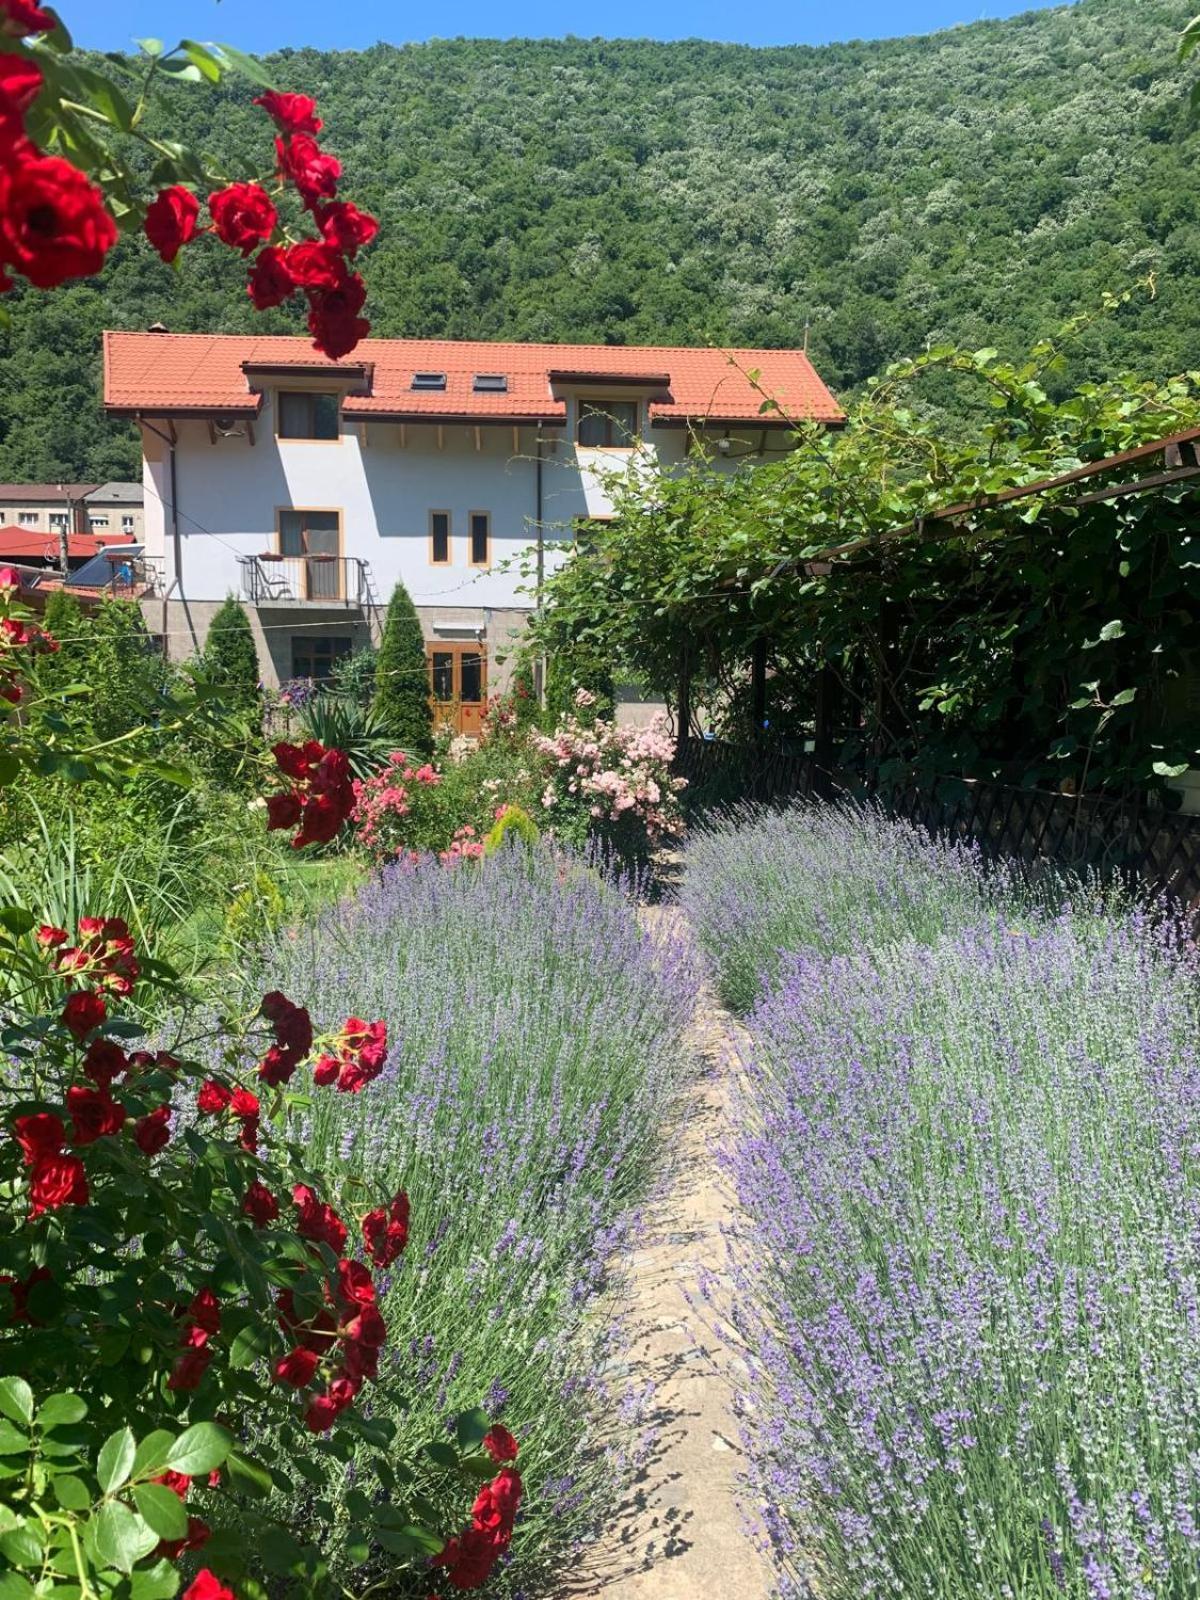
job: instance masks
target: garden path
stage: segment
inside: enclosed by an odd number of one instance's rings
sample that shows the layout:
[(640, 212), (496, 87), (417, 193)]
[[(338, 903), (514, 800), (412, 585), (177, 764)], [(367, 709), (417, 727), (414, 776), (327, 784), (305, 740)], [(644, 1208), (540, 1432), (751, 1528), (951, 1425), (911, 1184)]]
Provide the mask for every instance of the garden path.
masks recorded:
[[(728, 1308), (721, 1304), (721, 1286), (727, 1283), (723, 1231), (734, 1201), (712, 1155), (712, 1142), (727, 1132), (731, 1115), (731, 1087), (739, 1071), (738, 1026), (707, 989), (701, 993), (689, 1040), (705, 1069), (691, 1085), (672, 1139), (674, 1158), (668, 1183), (649, 1220), (645, 1245), (632, 1259), (630, 1387), (652, 1382), (655, 1392), (651, 1424), (658, 1434), (654, 1454), (593, 1554), (585, 1558), (567, 1591), (579, 1600), (766, 1600), (774, 1592), (769, 1565), (754, 1543), (736, 1490), (742, 1455), (732, 1404), (736, 1357), (713, 1329)], [(715, 1284), (706, 1302), (694, 1303), (699, 1283)], [(646, 916), (677, 916), (672, 908), (649, 908)]]

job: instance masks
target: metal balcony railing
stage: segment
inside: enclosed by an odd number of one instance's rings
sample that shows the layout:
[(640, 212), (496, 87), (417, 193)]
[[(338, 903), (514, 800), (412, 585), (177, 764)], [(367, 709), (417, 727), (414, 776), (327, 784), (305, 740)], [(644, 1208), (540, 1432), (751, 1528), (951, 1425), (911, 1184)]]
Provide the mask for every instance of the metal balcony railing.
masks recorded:
[(252, 605), (315, 605), (365, 609), (370, 599), (369, 565), (361, 558), (327, 555), (289, 556), (265, 553), (260, 555), (240, 557), (243, 597)]

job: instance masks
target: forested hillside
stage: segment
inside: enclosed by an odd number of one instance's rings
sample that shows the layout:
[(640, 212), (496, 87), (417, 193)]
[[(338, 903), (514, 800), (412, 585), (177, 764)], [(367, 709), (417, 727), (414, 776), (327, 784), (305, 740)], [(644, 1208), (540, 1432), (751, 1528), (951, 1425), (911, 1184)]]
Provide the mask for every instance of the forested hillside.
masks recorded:
[[(354, 198), (380, 214), (384, 233), (366, 257), (372, 316), (378, 334), (634, 342), (799, 343), (811, 324), (811, 346), (822, 375), (843, 394), (893, 358), (947, 338), (1018, 351), (1109, 290), (1154, 273), (1157, 289), (1087, 335), (1078, 369), (1134, 368), (1155, 377), (1200, 364), (1200, 135), (1187, 116), (1188, 70), (1177, 66), (1174, 43), (1196, 0), (1080, 0), (1079, 5), (917, 39), (827, 47), (764, 50), (697, 42), (445, 42), (351, 53), (288, 52), (273, 64), (280, 85), (316, 93)], [(285, 314), (230, 313), (240, 269), (228, 251), (192, 248), (175, 274), (139, 242), (121, 246), (102, 279), (56, 292), (8, 295), (14, 325), (0, 346), (0, 479), (130, 475), (137, 459), (129, 426), (105, 423), (98, 406), (99, 330), (164, 322), (174, 330), (293, 328)], [(229, 90), (181, 89), (175, 99), (183, 135), (215, 151), (262, 147), (261, 117), (236, 82)]]

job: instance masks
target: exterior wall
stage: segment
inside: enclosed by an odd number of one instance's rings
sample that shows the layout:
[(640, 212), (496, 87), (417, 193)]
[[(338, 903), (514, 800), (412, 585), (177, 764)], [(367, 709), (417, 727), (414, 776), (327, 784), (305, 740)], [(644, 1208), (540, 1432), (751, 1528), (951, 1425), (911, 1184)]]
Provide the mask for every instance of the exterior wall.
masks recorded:
[[(125, 501), (109, 501), (97, 498), (89, 498), (85, 508), (85, 519), (88, 531), (109, 535), (126, 534), (141, 544), (144, 537), (144, 509), (142, 505)], [(97, 517), (108, 519), (107, 526), (96, 526)]]
[[(238, 559), (280, 552), (279, 513), (286, 509), (337, 511), (341, 518), (340, 555), (367, 561), (379, 612), (372, 617), (342, 603), (248, 603), (266, 684), (275, 685), (292, 677), (292, 642), (300, 636), (346, 638), (361, 644), (376, 632), (394, 584), (404, 582), (418, 610), (428, 643), (478, 638), (487, 648), (489, 693), (504, 689), (512, 669), (496, 659), (507, 652), (533, 604), (533, 553), (538, 527), (537, 431), (531, 427), (344, 422), (338, 440), (279, 440), (275, 433), (275, 394), (269, 391), (252, 429), (240, 420), (222, 437), (203, 419), (174, 421), (178, 562), (170, 512), (172, 493), (167, 423), (144, 425), (144, 544), (164, 576), (166, 625), (161, 598), (145, 601), (149, 628), (165, 635), (168, 655), (181, 660), (201, 649), (214, 613), (229, 594), (243, 599), (245, 571)], [(667, 466), (684, 461), (690, 439), (685, 429), (648, 430), (639, 449), (584, 449), (573, 444), (581, 397), (569, 402), (567, 428), (542, 431), (541, 520), (547, 574), (561, 561), (579, 519), (608, 517), (612, 509), (604, 478), (652, 457)], [(490, 515), (491, 565), (484, 569), (469, 564), (469, 516), (479, 511)], [(429, 516), (434, 510), (450, 513), (451, 562), (433, 564)], [(755, 450), (762, 437), (753, 431), (733, 440), (729, 456), (716, 455), (717, 466), (733, 468)], [(623, 716), (640, 719), (641, 711), (630, 705)]]
[[(335, 614), (312, 608), (258, 607), (246, 605), (265, 686), (275, 688), (292, 678), (292, 648), (294, 639), (312, 637), (349, 639), (352, 649), (378, 643), (383, 612), (366, 618), (344, 611)], [(427, 644), (468, 640), (482, 635), (487, 647), (488, 695), (506, 691), (512, 675), (511, 652), (530, 613), (524, 609), (456, 608), (418, 608)], [(167, 656), (173, 660), (185, 660), (203, 651), (212, 622), (224, 601), (186, 601), (148, 597), (140, 603), (149, 633), (156, 638), (165, 640)]]
[[(51, 523), (51, 513), (57, 517), (70, 514), (67, 504), (62, 502), (38, 502), (7, 499), (0, 502), (0, 525), (15, 526), (37, 533), (57, 532), (60, 524), (56, 521)], [(70, 532), (86, 532), (86, 518), (81, 515), (81, 506), (76, 502), (76, 514), (70, 525)]]

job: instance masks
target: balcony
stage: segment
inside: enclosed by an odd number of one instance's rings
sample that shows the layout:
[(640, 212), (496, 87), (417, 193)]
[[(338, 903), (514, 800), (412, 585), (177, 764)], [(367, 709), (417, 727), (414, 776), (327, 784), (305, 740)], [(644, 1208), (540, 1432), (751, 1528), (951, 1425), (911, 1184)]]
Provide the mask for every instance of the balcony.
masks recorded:
[(278, 606), (283, 607), (310, 606), (365, 611), (372, 602), (369, 564), (360, 558), (326, 555), (290, 556), (266, 553), (238, 558), (242, 571), (242, 595), (250, 604), (260, 607)]

